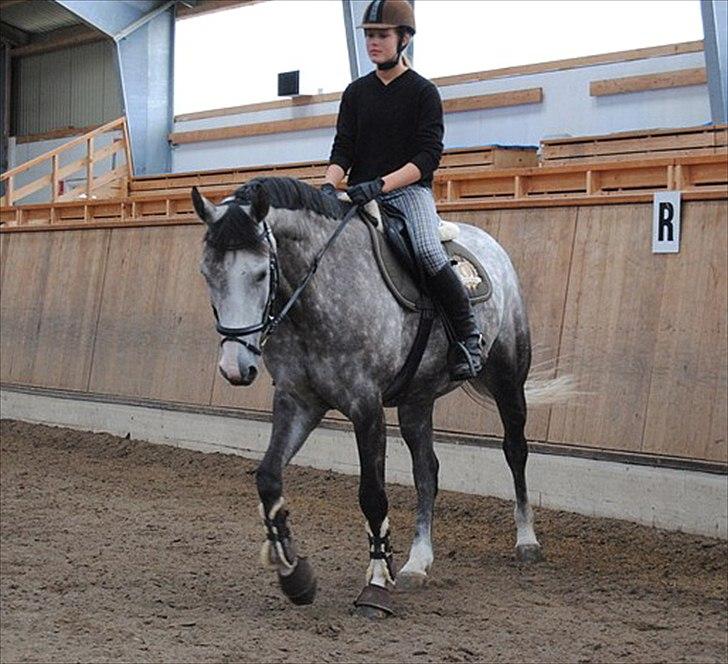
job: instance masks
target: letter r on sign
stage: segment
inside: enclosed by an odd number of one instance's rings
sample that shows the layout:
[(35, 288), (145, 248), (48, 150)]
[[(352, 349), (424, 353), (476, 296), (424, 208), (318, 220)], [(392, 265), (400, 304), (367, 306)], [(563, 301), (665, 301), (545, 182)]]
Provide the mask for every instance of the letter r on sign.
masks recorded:
[(681, 192), (673, 191), (654, 193), (653, 212), (652, 253), (679, 253), (680, 236)]

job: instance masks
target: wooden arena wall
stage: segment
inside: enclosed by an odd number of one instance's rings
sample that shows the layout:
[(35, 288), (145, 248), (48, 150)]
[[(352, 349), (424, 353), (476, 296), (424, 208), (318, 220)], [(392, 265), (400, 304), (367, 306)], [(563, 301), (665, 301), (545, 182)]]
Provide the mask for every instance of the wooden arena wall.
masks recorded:
[[(476, 224), (494, 235), (512, 256), (527, 298), (537, 365), (549, 376), (571, 374), (582, 394), (569, 404), (531, 409), (527, 435), (532, 440), (606, 450), (725, 462), (727, 457), (727, 403), (726, 261), (728, 201), (683, 201), (681, 252), (675, 255), (651, 254), (651, 204), (604, 205), (472, 211), (444, 214), (451, 219)], [(3, 383), (74, 391), (86, 394), (268, 412), (273, 388), (264, 374), (252, 388), (231, 388), (217, 373), (218, 341), (198, 265), (202, 233), (201, 225), (5, 233), (1, 234), (1, 297), (0, 378)], [(438, 401), (435, 421), (437, 430), (471, 436), (502, 434), (497, 415), (479, 409), (462, 390)]]

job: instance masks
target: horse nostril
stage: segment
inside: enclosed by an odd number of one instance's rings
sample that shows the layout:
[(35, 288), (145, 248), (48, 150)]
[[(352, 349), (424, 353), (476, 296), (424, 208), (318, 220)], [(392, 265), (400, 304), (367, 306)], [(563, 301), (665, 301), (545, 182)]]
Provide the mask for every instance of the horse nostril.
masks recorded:
[(257, 373), (257, 368), (252, 366), (249, 369), (249, 378), (251, 382), (256, 379)]

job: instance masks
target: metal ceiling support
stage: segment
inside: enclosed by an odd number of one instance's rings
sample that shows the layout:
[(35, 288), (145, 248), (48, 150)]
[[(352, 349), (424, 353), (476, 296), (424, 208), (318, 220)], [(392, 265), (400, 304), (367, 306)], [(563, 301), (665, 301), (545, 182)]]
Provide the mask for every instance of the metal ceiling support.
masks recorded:
[(134, 174), (140, 175), (171, 172), (171, 148), (168, 138), (173, 126), (174, 40), (175, 28), (174, 9), (170, 8), (117, 43), (122, 85), (130, 137)]
[(118, 0), (111, 2), (92, 0), (55, 0), (86, 22), (105, 33), (116, 42), (125, 111), (129, 129), (134, 175), (141, 175), (171, 172), (171, 151), (168, 138), (173, 122), (173, 68), (175, 19), (174, 18), (174, 0)]
[(728, 3), (724, 0), (701, 0), (701, 6), (704, 34), (704, 47), (712, 121), (716, 123), (726, 123), (728, 119)]
[(363, 31), (357, 29), (366, 8), (368, 4), (368, 0), (342, 0), (345, 28), (351, 75), (351, 79), (354, 80), (374, 69), (366, 55), (366, 48)]
[[(368, 58), (363, 30), (357, 29), (361, 21), (370, 0), (342, 0), (344, 19), (351, 75), (352, 81), (374, 70), (374, 66)], [(414, 42), (411, 42), (405, 52), (412, 64), (414, 60), (413, 51)], [(409, 0), (414, 7), (414, 0)]]
[(175, 4), (175, 0), (168, 0), (166, 3), (145, 14), (139, 19), (114, 35), (113, 38), (117, 42), (125, 38), (133, 32), (153, 19), (158, 15), (164, 12)]

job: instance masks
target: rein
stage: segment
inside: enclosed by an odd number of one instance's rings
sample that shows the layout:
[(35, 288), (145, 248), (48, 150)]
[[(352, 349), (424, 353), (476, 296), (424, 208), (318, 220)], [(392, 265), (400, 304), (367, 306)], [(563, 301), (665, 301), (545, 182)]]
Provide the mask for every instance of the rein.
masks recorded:
[[(216, 322), (216, 330), (222, 336), (221, 345), (228, 341), (239, 343), (256, 355), (262, 355), (261, 349), (265, 344), (267, 340), (276, 330), (300, 296), (317, 270), (321, 259), (352, 218), (359, 212), (359, 206), (352, 206), (324, 245), (315, 256), (311, 266), (286, 303), (276, 316), (271, 314), (280, 280), (280, 274), (277, 255), (270, 226), (264, 219), (264, 235), (270, 247), (269, 273), (270, 277), (268, 297), (261, 322), (257, 324), (240, 328), (229, 328), (220, 324), (218, 314), (213, 306), (213, 311)], [(248, 336), (262, 331), (260, 349), (241, 338)]]

